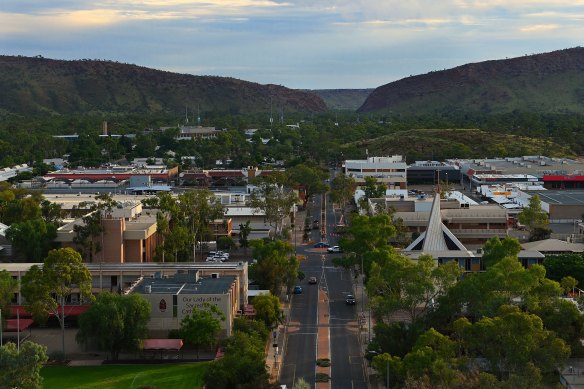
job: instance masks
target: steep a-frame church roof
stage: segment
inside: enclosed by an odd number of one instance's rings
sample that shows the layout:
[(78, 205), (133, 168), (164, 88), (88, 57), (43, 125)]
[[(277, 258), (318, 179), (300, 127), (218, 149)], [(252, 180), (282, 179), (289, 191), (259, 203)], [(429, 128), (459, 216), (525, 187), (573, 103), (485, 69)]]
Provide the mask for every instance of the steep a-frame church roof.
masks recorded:
[(413, 242), (404, 250), (405, 253), (410, 252), (419, 252), (437, 257), (449, 253), (458, 256), (473, 256), (467, 249), (442, 222), (440, 210), (440, 193), (438, 189), (434, 197), (426, 230)]

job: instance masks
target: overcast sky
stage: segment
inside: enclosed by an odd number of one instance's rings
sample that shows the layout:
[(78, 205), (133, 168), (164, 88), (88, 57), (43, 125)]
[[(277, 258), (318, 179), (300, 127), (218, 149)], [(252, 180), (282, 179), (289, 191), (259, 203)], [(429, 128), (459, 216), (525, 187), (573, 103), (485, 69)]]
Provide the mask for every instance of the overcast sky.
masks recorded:
[(579, 46), (584, 39), (584, 0), (230, 0), (1, 0), (0, 5), (0, 54), (34, 56), (59, 59), (106, 59), (181, 73), (228, 76), (255, 82), (279, 84), (289, 87), (307, 89), (376, 87), (408, 76), (490, 59), (501, 59)]

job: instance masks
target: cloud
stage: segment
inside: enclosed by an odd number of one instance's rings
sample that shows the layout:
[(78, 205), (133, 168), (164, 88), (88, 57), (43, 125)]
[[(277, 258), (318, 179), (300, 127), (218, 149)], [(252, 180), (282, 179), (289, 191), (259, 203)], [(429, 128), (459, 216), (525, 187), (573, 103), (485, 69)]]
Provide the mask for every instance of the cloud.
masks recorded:
[(536, 25), (530, 25), (522, 27), (519, 30), (524, 33), (530, 33), (547, 32), (560, 28), (560, 26), (555, 24), (540, 24)]

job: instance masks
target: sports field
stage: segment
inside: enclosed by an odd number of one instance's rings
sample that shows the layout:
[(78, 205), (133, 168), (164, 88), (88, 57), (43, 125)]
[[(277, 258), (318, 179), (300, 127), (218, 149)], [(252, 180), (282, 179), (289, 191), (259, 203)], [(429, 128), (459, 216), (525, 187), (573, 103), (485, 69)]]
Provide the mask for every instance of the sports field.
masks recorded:
[(202, 388), (202, 377), (208, 363), (186, 363), (182, 364), (136, 365), (112, 365), (72, 367), (64, 366), (47, 366), (42, 369), (41, 374), (44, 379), (43, 385), (45, 389), (93, 388), (106, 389), (136, 389), (140, 388), (149, 389), (161, 389), (168, 388), (185, 389)]

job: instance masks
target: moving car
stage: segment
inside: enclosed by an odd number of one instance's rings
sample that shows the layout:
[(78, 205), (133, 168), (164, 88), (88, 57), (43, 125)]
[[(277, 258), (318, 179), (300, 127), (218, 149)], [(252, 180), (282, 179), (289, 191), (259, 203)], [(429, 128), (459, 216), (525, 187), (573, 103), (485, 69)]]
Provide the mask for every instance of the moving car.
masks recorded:
[(342, 253), (342, 249), (337, 245), (330, 247), (326, 250), (330, 253)]
[(293, 293), (296, 294), (301, 294), (302, 292), (303, 291), (301, 286), (295, 286), (294, 289)]
[(355, 305), (356, 303), (355, 297), (353, 295), (349, 294), (346, 297), (345, 301), (346, 305)]
[(313, 245), (314, 248), (326, 248), (330, 247), (330, 245), (324, 242), (319, 242)]
[(309, 278), (308, 283), (311, 284), (317, 284), (317, 278), (313, 276)]

